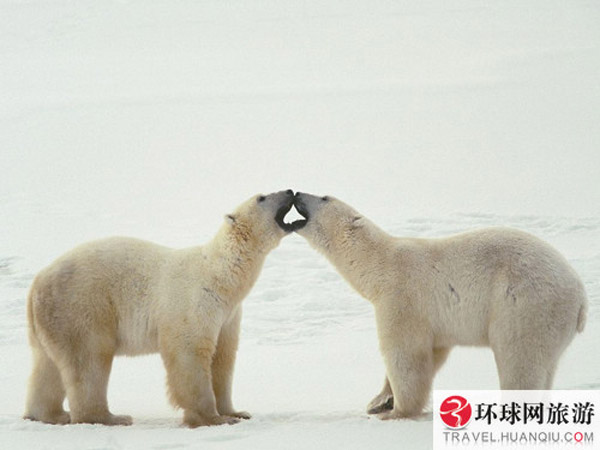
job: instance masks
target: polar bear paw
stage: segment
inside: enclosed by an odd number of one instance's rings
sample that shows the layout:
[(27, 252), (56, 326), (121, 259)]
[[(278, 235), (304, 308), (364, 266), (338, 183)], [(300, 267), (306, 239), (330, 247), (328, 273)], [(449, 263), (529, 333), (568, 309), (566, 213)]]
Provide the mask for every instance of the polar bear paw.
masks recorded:
[(33, 414), (28, 414), (23, 417), (25, 420), (38, 421), (51, 424), (64, 425), (71, 423), (71, 418), (68, 412), (63, 411), (58, 413), (50, 414), (41, 414), (37, 415)]
[(406, 415), (399, 412), (399, 411), (392, 410), (390, 411), (389, 411), (377, 414), (376, 417), (381, 420), (393, 420), (402, 419), (407, 417)]
[(368, 404), (367, 409), (367, 414), (379, 414), (393, 409), (394, 404), (394, 400), (393, 395), (385, 393), (380, 393)]
[(212, 415), (210, 416), (201, 414), (194, 412), (187, 411), (184, 413), (184, 417), (183, 424), (191, 428), (195, 428), (203, 426), (232, 425), (240, 422), (242, 419), (228, 415)]
[(109, 413), (105, 415), (82, 415), (71, 417), (71, 423), (80, 423), (97, 424), (101, 424), (109, 426), (128, 426), (132, 425), (133, 421), (132, 417), (128, 415), (116, 415)]
[(228, 416), (240, 419), (247, 420), (251, 418), (252, 416), (251, 414), (245, 411), (237, 411), (235, 412), (231, 412), (224, 414), (227, 416)]
[(108, 421), (104, 424), (108, 425), (123, 426), (128, 426), (132, 425), (133, 421), (132, 417), (128, 415), (116, 415), (110, 414)]

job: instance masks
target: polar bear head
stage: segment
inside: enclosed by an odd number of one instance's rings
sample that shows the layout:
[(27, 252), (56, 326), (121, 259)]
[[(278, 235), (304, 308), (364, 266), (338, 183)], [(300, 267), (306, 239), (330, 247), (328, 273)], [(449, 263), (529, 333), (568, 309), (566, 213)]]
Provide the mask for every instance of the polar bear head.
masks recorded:
[(321, 197), (298, 192), (295, 197), (294, 203), (297, 210), (306, 220), (297, 221), (292, 224), (296, 232), (307, 239), (315, 248), (327, 254), (347, 244), (363, 227), (365, 220), (356, 210), (336, 198), (329, 196)]
[(294, 194), (292, 190), (287, 190), (266, 195), (260, 194), (255, 195), (240, 205), (233, 213), (226, 215), (225, 231), (240, 243), (253, 244), (258, 248), (268, 251), (277, 246), (282, 237), (294, 230), (294, 223), (285, 223), (284, 218), (293, 206), (294, 200)]

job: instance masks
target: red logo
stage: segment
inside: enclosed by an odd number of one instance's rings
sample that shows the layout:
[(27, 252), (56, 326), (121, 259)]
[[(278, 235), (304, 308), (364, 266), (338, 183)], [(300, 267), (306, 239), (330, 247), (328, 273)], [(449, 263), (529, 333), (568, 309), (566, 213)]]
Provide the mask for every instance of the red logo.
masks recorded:
[(465, 427), (470, 421), (472, 414), (472, 409), (470, 403), (462, 396), (455, 395), (447, 398), (440, 404), (440, 416), (445, 425), (453, 429), (459, 429)]

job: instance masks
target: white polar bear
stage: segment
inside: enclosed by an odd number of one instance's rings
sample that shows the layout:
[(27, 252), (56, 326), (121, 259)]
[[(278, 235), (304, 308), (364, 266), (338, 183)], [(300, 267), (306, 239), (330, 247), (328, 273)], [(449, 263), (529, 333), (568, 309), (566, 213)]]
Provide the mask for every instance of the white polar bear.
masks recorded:
[[(28, 300), (29, 337), (33, 353), (33, 370), (30, 380), (25, 418), (50, 423), (98, 423), (110, 425), (129, 425), (132, 417), (111, 415), (107, 403), (107, 384), (114, 355), (136, 355), (160, 352), (167, 372), (167, 382), (171, 403), (184, 410), (184, 423), (191, 427), (237, 422), (241, 418), (249, 418), (248, 413), (234, 411), (231, 396), (233, 371), (240, 329), (241, 302), (250, 290), (258, 276), (266, 256), (293, 227), (282, 220), (293, 204), (293, 192), (289, 190), (263, 196), (256, 196), (241, 205), (227, 220), (213, 240), (204, 246), (175, 250), (131, 238), (111, 238), (85, 244), (64, 255), (39, 273), (33, 283)], [(69, 400), (70, 414), (63, 410), (65, 394)]]
[(385, 419), (415, 416), (421, 412), (429, 396), (434, 375), (455, 345), (490, 346), (494, 353), (502, 389), (550, 389), (560, 355), (577, 333), (583, 330), (586, 317), (587, 302), (583, 284), (565, 259), (552, 247), (533, 236), (517, 230), (499, 228), (485, 229), (439, 239), (398, 238), (390, 236), (347, 205), (336, 199), (297, 193), (295, 203), (297, 211), (307, 219), (303, 227), (298, 223), (295, 230), (323, 253), (351, 285), (374, 305), (380, 346), (384, 359), (387, 375), (383, 391), (369, 404), (368, 411)]

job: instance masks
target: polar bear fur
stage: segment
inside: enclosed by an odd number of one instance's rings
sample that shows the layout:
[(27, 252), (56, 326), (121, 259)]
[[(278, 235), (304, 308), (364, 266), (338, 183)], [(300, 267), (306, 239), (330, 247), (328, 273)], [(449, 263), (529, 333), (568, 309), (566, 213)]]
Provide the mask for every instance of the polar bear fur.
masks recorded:
[(559, 358), (576, 333), (584, 328), (587, 306), (586, 295), (581, 281), (564, 257), (546, 243), (531, 235), (514, 229), (490, 228), (439, 239), (393, 238), (344, 203), (334, 198), (297, 193), (295, 203), (299, 212), (308, 219), (306, 225), (296, 231), (322, 252), (353, 287), (374, 305), (380, 347), (385, 363), (387, 375), (383, 390), (369, 405), (369, 413), (380, 413), (383, 419), (415, 416), (421, 412), (429, 396), (434, 375), (446, 359), (452, 347), (457, 345), (488, 346), (493, 350), (502, 389), (550, 389)]
[[(293, 204), (293, 191), (252, 197), (226, 218), (226, 222), (211, 242), (203, 246), (175, 250), (132, 238), (111, 238), (85, 244), (67, 253), (38, 274), (33, 283), (28, 300), (29, 338), (33, 353), (33, 369), (30, 380), (25, 418), (54, 424), (77, 423), (98, 423), (110, 425), (129, 425), (132, 417), (110, 414), (107, 403), (107, 384), (114, 355), (137, 355), (159, 352), (166, 368), (169, 395), (173, 406), (184, 409), (184, 423), (191, 427), (235, 422), (250, 415), (234, 410), (231, 399), (233, 372), (242, 315), (241, 302), (250, 290), (258, 276), (266, 256), (291, 229), (284, 230), (283, 217)], [(68, 398), (70, 414), (63, 410), (64, 395)]]

